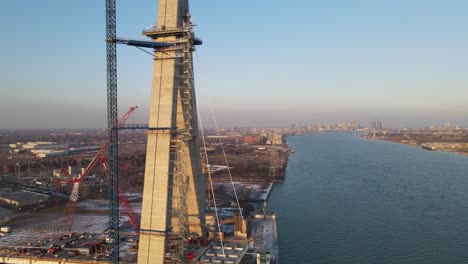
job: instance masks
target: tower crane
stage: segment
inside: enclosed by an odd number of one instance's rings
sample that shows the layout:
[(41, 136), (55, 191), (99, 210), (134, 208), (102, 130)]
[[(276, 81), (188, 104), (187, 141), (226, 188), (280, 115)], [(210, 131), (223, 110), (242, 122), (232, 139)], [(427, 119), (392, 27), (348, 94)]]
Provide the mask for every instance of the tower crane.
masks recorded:
[(137, 47), (141, 49), (140, 47), (157, 49), (166, 48), (175, 45), (174, 43), (164, 43), (152, 41), (137, 41), (126, 39), (121, 39), (116, 37), (116, 0), (105, 0), (106, 24), (106, 53), (107, 75), (107, 123), (109, 139), (109, 145), (107, 149), (108, 154), (107, 156), (109, 171), (108, 169), (109, 181), (109, 237), (111, 242), (110, 247), (110, 263), (119, 263), (119, 209), (118, 188), (119, 184), (118, 179), (118, 134), (119, 126), (117, 123), (117, 54), (116, 43), (123, 44)]

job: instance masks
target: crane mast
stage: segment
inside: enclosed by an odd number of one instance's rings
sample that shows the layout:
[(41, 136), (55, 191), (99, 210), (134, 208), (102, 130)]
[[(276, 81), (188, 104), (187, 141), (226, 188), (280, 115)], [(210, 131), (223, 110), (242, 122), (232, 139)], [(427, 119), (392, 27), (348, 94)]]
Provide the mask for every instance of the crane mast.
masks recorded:
[[(107, 75), (107, 122), (109, 142), (108, 152), (109, 178), (109, 220), (110, 256), (110, 263), (119, 263), (119, 218), (118, 181), (118, 128), (117, 105), (117, 66), (116, 43), (112, 41), (106, 41)], [(116, 38), (116, 0), (106, 0), (106, 40), (112, 40)]]

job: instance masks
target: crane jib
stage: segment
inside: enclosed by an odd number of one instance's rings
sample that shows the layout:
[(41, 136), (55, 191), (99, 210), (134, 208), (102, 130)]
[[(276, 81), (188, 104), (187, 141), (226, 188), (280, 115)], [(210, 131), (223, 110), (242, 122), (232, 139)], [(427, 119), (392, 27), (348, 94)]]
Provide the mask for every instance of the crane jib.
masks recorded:
[(169, 47), (173, 46), (175, 44), (169, 43), (165, 43), (150, 41), (139, 40), (135, 40), (119, 38), (114, 38), (116, 39), (109, 39), (105, 41), (119, 44), (123, 44), (131, 46), (141, 47), (148, 48), (153, 48), (155, 49)]

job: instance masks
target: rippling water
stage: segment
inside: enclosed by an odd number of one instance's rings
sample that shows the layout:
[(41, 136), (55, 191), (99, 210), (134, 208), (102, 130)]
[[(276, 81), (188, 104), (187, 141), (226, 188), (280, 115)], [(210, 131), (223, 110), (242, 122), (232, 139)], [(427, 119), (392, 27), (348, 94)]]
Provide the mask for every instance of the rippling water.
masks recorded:
[(385, 142), (362, 139), (351, 133), (325, 133), (288, 138), (289, 145), (297, 151), (289, 159), (285, 183), (276, 185), (270, 199), (269, 208), (277, 213), (281, 264), (320, 263), (468, 263), (468, 157), (447, 153), (427, 151), (417, 147)]

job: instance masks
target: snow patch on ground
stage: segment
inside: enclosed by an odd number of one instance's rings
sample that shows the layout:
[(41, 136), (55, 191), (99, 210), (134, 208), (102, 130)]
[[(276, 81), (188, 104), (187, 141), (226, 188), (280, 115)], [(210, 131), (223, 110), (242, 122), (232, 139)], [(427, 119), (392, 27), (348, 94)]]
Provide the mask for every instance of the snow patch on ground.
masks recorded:
[(263, 201), (267, 200), (268, 196), (272, 189), (274, 184), (272, 183), (251, 183), (233, 182), (233, 184), (229, 183), (214, 183), (215, 191), (217, 187), (223, 187), (223, 191), (230, 196), (234, 197), (234, 191), (232, 185), (233, 185), (240, 200)]

